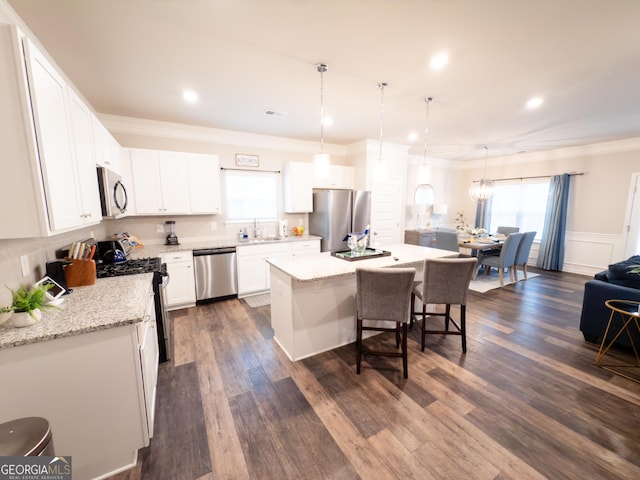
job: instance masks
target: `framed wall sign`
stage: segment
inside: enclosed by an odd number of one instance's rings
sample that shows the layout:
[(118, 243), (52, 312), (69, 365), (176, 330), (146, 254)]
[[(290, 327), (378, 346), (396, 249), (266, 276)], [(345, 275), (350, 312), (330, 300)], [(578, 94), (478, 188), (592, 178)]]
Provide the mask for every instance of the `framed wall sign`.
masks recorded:
[(259, 167), (259, 156), (257, 155), (240, 154), (236, 154), (235, 159), (236, 166), (251, 167)]

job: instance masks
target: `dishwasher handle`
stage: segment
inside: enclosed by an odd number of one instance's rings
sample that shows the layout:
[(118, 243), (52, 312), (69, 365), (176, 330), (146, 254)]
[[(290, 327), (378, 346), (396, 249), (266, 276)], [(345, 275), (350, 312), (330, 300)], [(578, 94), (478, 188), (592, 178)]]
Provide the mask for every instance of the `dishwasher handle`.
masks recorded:
[(195, 257), (199, 256), (216, 255), (221, 254), (236, 253), (236, 247), (229, 247), (227, 248), (217, 248), (203, 249), (193, 250), (193, 256)]

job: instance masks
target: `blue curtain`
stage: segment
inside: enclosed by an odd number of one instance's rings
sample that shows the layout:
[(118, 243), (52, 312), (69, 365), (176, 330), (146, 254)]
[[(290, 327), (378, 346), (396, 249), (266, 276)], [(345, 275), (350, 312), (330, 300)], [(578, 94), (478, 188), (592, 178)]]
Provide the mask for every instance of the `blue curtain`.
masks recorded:
[(546, 270), (562, 271), (564, 259), (564, 250), (570, 179), (570, 174), (554, 175), (551, 178), (545, 217), (543, 234), (536, 266)]
[(491, 208), (492, 200), (492, 196), (489, 199), (483, 202), (478, 202), (477, 205), (475, 221), (474, 227), (480, 228), (484, 228), (489, 232), (489, 223)]

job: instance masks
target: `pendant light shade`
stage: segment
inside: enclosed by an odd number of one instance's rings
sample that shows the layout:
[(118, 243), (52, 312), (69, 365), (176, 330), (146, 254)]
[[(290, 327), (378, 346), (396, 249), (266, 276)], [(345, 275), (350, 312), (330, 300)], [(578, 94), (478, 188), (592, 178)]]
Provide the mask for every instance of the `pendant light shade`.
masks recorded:
[(313, 155), (314, 177), (317, 179), (325, 179), (329, 178), (330, 172), (330, 156), (326, 153), (324, 153), (324, 137), (323, 133), (324, 127), (324, 86), (323, 77), (324, 73), (328, 71), (328, 65), (320, 63), (315, 65), (316, 71), (320, 73), (320, 153)]
[(493, 180), (486, 178), (486, 172), (488, 152), (488, 148), (489, 147), (485, 146), (485, 163), (484, 167), (483, 178), (479, 181), (474, 181), (471, 186), (469, 190), (469, 194), (472, 200), (477, 203), (481, 203), (487, 201), (493, 194), (494, 184)]

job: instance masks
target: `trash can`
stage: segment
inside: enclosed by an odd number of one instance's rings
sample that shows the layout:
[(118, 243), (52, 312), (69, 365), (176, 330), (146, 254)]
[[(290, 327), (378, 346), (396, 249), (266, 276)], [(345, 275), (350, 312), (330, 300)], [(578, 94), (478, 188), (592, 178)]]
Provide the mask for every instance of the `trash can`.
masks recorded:
[(27, 417), (0, 424), (0, 456), (55, 456), (51, 429), (49, 423), (46, 419), (39, 417)]

